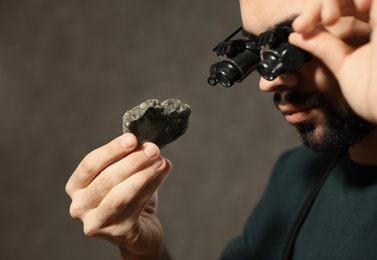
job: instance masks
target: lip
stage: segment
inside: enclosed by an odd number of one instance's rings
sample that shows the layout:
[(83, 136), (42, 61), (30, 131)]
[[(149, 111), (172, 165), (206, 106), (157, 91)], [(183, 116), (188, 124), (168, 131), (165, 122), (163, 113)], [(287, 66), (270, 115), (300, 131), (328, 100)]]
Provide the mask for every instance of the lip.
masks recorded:
[(285, 106), (278, 105), (278, 109), (284, 114), (286, 120), (291, 124), (296, 124), (301, 123), (308, 120), (311, 116), (311, 111), (315, 108), (313, 107), (307, 107), (288, 105), (283, 105)]

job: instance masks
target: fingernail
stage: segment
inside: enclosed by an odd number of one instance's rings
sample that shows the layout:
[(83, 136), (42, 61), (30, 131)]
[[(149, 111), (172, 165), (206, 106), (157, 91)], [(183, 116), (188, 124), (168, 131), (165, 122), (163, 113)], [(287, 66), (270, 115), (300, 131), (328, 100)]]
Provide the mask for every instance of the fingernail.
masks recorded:
[(147, 157), (151, 158), (155, 158), (159, 153), (159, 151), (157, 147), (157, 146), (150, 144), (145, 147), (144, 152), (145, 153)]
[(155, 161), (154, 160), (153, 167), (155, 168), (159, 168), (163, 165), (163, 161), (164, 162), (162, 158), (161, 157), (159, 158)]
[(125, 149), (129, 149), (133, 147), (134, 143), (132, 136), (131, 136), (127, 134), (126, 134), (122, 140), (121, 141), (121, 146)]

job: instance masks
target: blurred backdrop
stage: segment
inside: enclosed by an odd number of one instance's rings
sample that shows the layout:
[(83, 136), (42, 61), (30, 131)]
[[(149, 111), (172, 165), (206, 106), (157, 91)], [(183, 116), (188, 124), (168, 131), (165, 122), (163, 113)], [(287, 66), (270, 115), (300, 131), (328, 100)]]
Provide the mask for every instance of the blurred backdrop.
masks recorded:
[(254, 75), (232, 88), (210, 87), (206, 82), (210, 65), (218, 60), (211, 49), (237, 28), (241, 24), (238, 1), (214, 0), (167, 0), (157, 1), (133, 0), (0, 0), (0, 154), (1, 162), (0, 186), (1, 223), (0, 259), (119, 259), (118, 249), (104, 240), (84, 237), (81, 223), (71, 220), (68, 211), (70, 200), (64, 190), (65, 183), (77, 165), (86, 154), (121, 134), (121, 119), (125, 111), (150, 98), (160, 99), (177, 98), (191, 105), (192, 111), (189, 129), (185, 135), (161, 151), (173, 164), (173, 170), (159, 191), (160, 201), (158, 214), (164, 227), (167, 245), (175, 259), (217, 259), (224, 245), (240, 232), (247, 217), (262, 194), (274, 162), (282, 151), (299, 143), (293, 128), (287, 124), (272, 105), (271, 94), (262, 93), (258, 87), (258, 76)]

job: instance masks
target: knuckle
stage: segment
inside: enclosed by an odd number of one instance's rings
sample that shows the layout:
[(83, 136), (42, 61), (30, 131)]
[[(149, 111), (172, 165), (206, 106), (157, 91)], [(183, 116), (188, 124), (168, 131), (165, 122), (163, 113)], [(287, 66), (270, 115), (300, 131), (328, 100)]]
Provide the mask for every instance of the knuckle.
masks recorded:
[(99, 236), (99, 230), (98, 226), (93, 223), (94, 222), (90, 222), (88, 223), (84, 223), (83, 231), (86, 236), (91, 237), (95, 237)]
[(70, 215), (73, 219), (80, 220), (82, 215), (83, 215), (84, 209), (81, 204), (77, 203), (78, 202), (73, 201), (70, 206), (69, 211)]
[(111, 203), (105, 202), (107, 203), (101, 203), (101, 204), (98, 210), (98, 217), (101, 221), (105, 221), (110, 218), (111, 218), (116, 215), (123, 210), (126, 205), (126, 203), (122, 197), (120, 196), (115, 196), (111, 201)]
[(90, 158), (92, 157), (91, 154), (88, 154), (80, 163), (78, 167), (75, 172), (75, 173), (79, 175), (90, 176), (93, 174), (93, 168), (92, 170), (93, 164), (93, 160)]
[(72, 189), (71, 181), (68, 181), (65, 187), (65, 191), (71, 198), (73, 191), (73, 187)]
[(117, 176), (111, 176), (105, 174), (105, 176), (101, 176), (101, 174), (106, 172), (107, 171), (103, 171), (88, 187), (90, 187), (90, 193), (95, 194), (101, 194), (112, 189), (116, 183)]
[(126, 185), (128, 186), (125, 186), (125, 193), (131, 194), (135, 194), (139, 193), (140, 189), (141, 189), (140, 184), (131, 182)]
[(78, 209), (73, 206), (72, 205), (74, 204), (71, 204), (71, 206), (69, 210), (69, 212), (70, 216), (74, 219), (79, 219), (81, 214), (77, 213), (79, 212)]

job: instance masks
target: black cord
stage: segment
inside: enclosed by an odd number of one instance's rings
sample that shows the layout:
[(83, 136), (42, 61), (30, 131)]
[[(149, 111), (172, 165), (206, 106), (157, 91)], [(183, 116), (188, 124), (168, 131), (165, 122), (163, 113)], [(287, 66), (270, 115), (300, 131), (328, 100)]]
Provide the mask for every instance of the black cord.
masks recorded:
[(330, 173), (339, 159), (344, 153), (343, 151), (337, 154), (331, 161), (328, 167), (312, 191), (309, 195), (299, 213), (291, 230), (284, 249), (282, 260), (289, 260), (292, 258), (294, 243), (300, 229), (314, 201)]
[(224, 40), (224, 42), (229, 40), (235, 36), (236, 34), (242, 30), (242, 26), (241, 26), (237, 29), (235, 30), (237, 31), (235, 31)]

